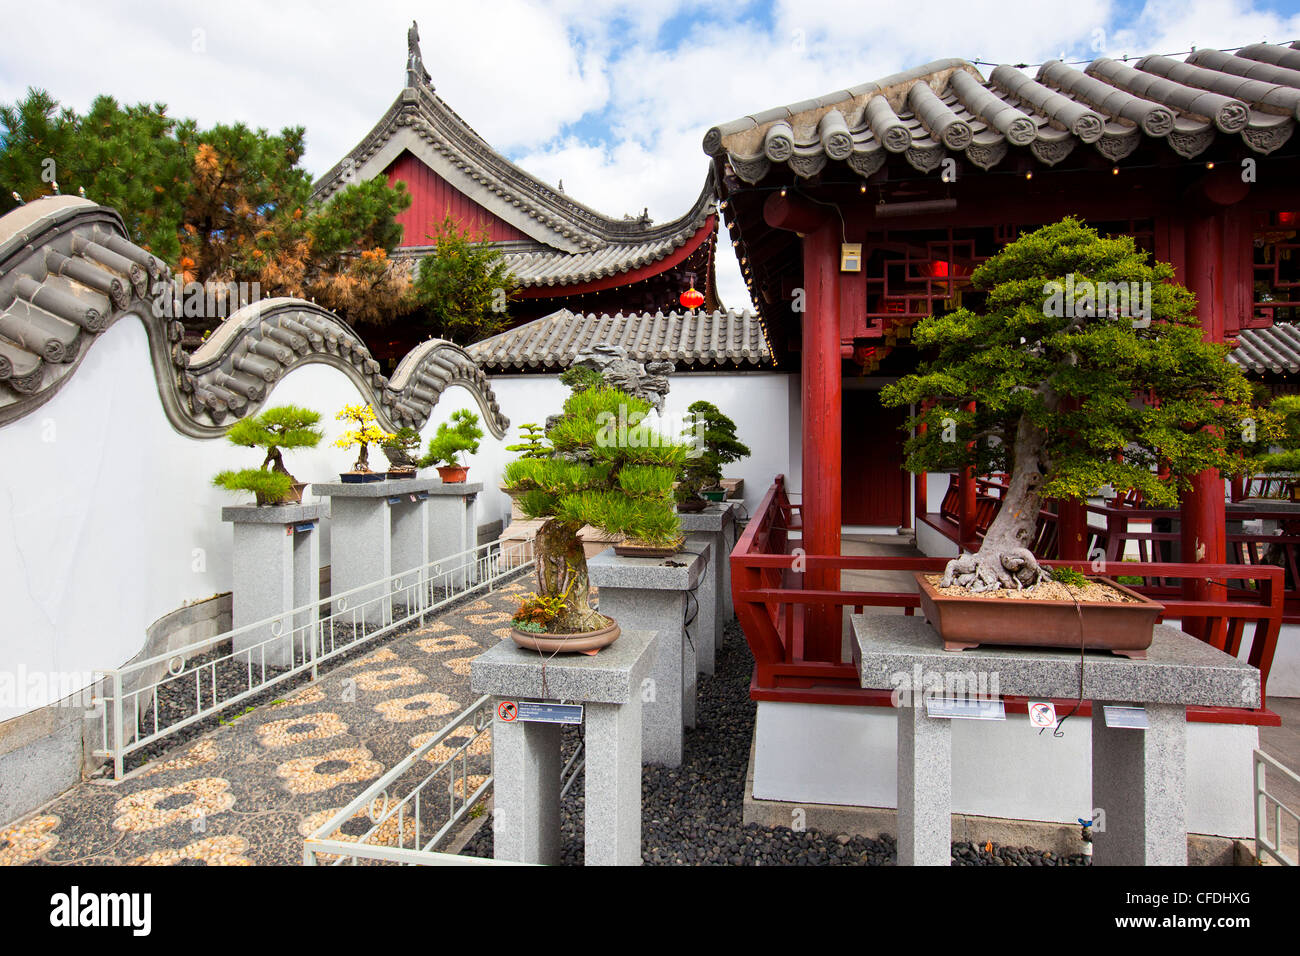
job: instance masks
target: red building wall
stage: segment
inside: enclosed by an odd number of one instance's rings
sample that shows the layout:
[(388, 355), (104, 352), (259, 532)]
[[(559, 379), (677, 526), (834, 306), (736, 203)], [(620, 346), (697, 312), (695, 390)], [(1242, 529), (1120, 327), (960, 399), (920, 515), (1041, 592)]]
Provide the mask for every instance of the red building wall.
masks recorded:
[(386, 175), (390, 185), (400, 180), (405, 182), (413, 198), (411, 206), (396, 219), (405, 229), (401, 246), (421, 246), (430, 244), (428, 237), (448, 211), (463, 229), (467, 227), (475, 233), (484, 228), (492, 241), (525, 240), (531, 238), (518, 229), (479, 205), (410, 153), (403, 153), (388, 169)]

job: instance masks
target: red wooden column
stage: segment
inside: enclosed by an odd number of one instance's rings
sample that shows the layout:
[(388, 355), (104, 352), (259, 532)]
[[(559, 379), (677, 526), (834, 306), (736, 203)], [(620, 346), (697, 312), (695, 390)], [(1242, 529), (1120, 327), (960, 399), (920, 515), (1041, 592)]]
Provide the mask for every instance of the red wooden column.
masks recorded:
[[(1226, 220), (1231, 213), (1216, 198), (1214, 189), (1206, 189), (1207, 194), (1186, 218), (1183, 227), (1186, 273), (1183, 282), (1196, 296), (1204, 340), (1223, 343), (1227, 326), (1240, 327), (1245, 316), (1229, 316), (1229, 310), (1238, 309), (1242, 300), (1238, 283), (1253, 281), (1251, 274), (1241, 275), (1239, 250), (1228, 248)], [(1184, 495), (1181, 505), (1181, 560), (1202, 563), (1226, 563), (1226, 515), (1223, 480), (1217, 469), (1208, 469), (1192, 477), (1190, 491)], [(1185, 597), (1201, 600), (1222, 600), (1226, 598), (1225, 589), (1201, 579), (1184, 580), (1183, 589)]]
[(1088, 530), (1086, 505), (1082, 502), (1071, 500), (1059, 500), (1058, 505), (1058, 554), (1060, 559), (1082, 561), (1088, 558)]
[[(775, 193), (764, 203), (764, 218), (771, 227), (792, 230), (802, 235), (804, 308), (801, 320), (802, 434), (802, 546), (808, 554), (839, 556), (841, 546), (841, 437), (842, 389), (840, 339), (840, 302), (839, 259), (841, 236), (839, 217), (824, 206), (819, 206), (795, 196)], [(805, 617), (804, 659), (840, 662), (841, 614), (838, 607), (808, 607)], [(810, 568), (804, 576), (807, 588), (838, 591), (840, 584), (838, 569)]]

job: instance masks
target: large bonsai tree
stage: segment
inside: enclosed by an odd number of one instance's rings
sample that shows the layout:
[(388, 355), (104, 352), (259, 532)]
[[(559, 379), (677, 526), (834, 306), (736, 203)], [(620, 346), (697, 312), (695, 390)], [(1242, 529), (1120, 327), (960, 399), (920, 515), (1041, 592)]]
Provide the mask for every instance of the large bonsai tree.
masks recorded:
[(658, 545), (670, 545), (681, 541), (680, 526), (672, 503), (672, 484), (688, 448), (659, 435), (643, 419), (651, 407), (649, 402), (596, 382), (600, 375), (588, 376), (568, 376), (566, 383), (574, 388), (564, 405), (563, 414), (548, 424), (546, 435), (552, 445), (545, 457), (536, 457), (537, 449), (506, 465), (505, 484), (527, 518), (545, 519), (535, 535), (537, 598), (546, 606), (549, 625), (554, 633), (581, 633), (600, 629), (608, 623), (590, 604), (587, 564), (579, 532), (587, 524), (610, 534)]
[(237, 446), (262, 448), (267, 451), (261, 467), (222, 471), (214, 477), (213, 483), (228, 490), (253, 492), (257, 505), (274, 504), (289, 500), (295, 480), (284, 465), (282, 450), (315, 447), (324, 435), (316, 426), (321, 415), (313, 410), (290, 405), (267, 409), (259, 415), (242, 419), (234, 424), (227, 433), (227, 440)]
[(1021, 237), (972, 272), (975, 288), (986, 292), (982, 308), (963, 308), (919, 322), (913, 335), (917, 347), (929, 354), (917, 371), (881, 391), (884, 404), (919, 407), (909, 425), (924, 426), (907, 441), (907, 469), (918, 472), (975, 468), (977, 473), (1010, 472), (1001, 506), (977, 553), (950, 562), (942, 580), (980, 590), (1033, 587), (1044, 575), (1029, 548), (1044, 498), (1084, 500), (1106, 486), (1137, 489), (1151, 506), (1173, 506), (1193, 475), (1208, 469), (1240, 474), (1249, 464), (1233, 452), (1258, 427), (1270, 427), (1250, 404), (1250, 388), (1238, 367), (1226, 360), (1227, 346), (1204, 343), (1192, 293), (1174, 283), (1171, 265), (1150, 262), (1129, 237), (1104, 238), (1075, 219), (1069, 218)]

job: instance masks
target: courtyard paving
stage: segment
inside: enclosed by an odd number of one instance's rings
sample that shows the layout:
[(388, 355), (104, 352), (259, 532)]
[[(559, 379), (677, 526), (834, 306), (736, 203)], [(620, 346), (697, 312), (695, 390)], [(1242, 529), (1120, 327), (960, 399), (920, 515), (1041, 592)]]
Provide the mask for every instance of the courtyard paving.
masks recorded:
[[(37, 812), (0, 831), (0, 865), (42, 864), (139, 865), (179, 864), (294, 865), (302, 863), (303, 839), (346, 805), (371, 782), (446, 725), (475, 700), (469, 685), (470, 661), (507, 635), (508, 622), (532, 579), (525, 574), (496, 591), (473, 597), (427, 624), (386, 639), (360, 657), (240, 717), (234, 707), (226, 724), (151, 762), (121, 781), (85, 780)], [(490, 773), (488, 750), (470, 757), (470, 792)], [(369, 823), (360, 816), (355, 827), (344, 826), (342, 838), (364, 832)]]

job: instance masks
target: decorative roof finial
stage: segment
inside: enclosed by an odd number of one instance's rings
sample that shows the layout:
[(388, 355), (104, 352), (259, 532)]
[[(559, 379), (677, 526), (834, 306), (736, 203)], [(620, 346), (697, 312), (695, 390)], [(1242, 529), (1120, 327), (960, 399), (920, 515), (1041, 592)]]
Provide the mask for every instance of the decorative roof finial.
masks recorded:
[(413, 88), (421, 81), (433, 90), (432, 78), (424, 66), (419, 43), (419, 36), (417, 23), (413, 20), (407, 35), (408, 42), (407, 75), (406, 86)]

